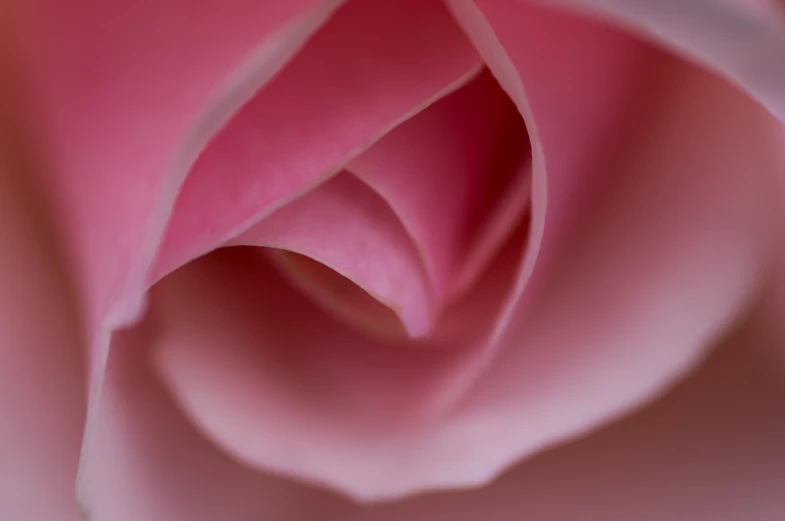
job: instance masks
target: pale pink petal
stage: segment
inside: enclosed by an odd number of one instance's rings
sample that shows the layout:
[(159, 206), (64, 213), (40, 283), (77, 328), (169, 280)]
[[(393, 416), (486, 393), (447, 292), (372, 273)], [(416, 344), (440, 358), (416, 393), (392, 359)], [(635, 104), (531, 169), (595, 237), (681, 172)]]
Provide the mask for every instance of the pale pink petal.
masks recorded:
[[(347, 169), (363, 180), (389, 202), (420, 251), (439, 300), (451, 297), (471, 284), (507, 239), (525, 211), (530, 180), (526, 172), (530, 161), (528, 137), (522, 120), (515, 107), (487, 70), (474, 80), (398, 127), (348, 165)], [(470, 255), (474, 257), (469, 276), (462, 274)]]
[[(419, 338), (428, 334), (435, 319), (435, 306), (417, 253), (410, 239), (387, 203), (359, 180), (347, 173), (342, 173), (326, 182), (304, 196), (277, 211), (231, 241), (230, 245), (264, 246), (288, 250), (314, 259), (331, 268), (359, 286), (398, 314), (409, 335)], [(338, 310), (338, 314), (347, 315), (353, 310)]]
[[(148, 362), (147, 336), (153, 333), (146, 324), (131, 332), (120, 332), (114, 336), (107, 367), (106, 384), (96, 416), (98, 422), (93, 450), (94, 456), (85, 468), (91, 485), (82, 505), (89, 521), (130, 521), (149, 520), (172, 521), (250, 521), (282, 519), (318, 519), (341, 502), (325, 493), (294, 486), (258, 472), (230, 459), (211, 442), (198, 434), (190, 420), (182, 415), (150, 369)], [(45, 518), (60, 520), (56, 515)]]
[(481, 490), (433, 495), (398, 504), (356, 510), (353, 515), (341, 512), (342, 521), (401, 521), (411, 519), (426, 519), (436, 521), (517, 521), (523, 519), (554, 521), (600, 520), (607, 521), (735, 521), (739, 520), (778, 521), (785, 518), (785, 451), (781, 450), (785, 436), (785, 381), (783, 372), (774, 370), (766, 351), (781, 344), (784, 338), (768, 336), (759, 324), (749, 324), (728, 339), (698, 372), (659, 401), (636, 414), (579, 441), (544, 454), (522, 464)]
[(718, 72), (740, 86), (763, 104), (781, 121), (785, 121), (785, 50), (785, 13), (781, 0), (536, 0), (541, 3), (573, 8), (584, 14), (593, 14), (627, 26), (637, 34), (668, 46), (678, 54), (693, 58)]
[(312, 38), (301, 53), (234, 118), (200, 157), (183, 188), (152, 281), (190, 260), (208, 252), (326, 177), (336, 174), (352, 158), (398, 124), (438, 98), (469, 80), (479, 69), (479, 57), (438, 0), (371, 0), (347, 3), (322, 30)]
[(520, 465), (481, 489), (427, 495), (396, 503), (377, 505), (356, 505), (328, 493), (248, 469), (220, 452), (210, 441), (199, 436), (152, 375), (146, 363), (143, 330), (118, 338), (110, 359), (96, 462), (95, 472), (100, 486), (90, 508), (93, 520), (130, 521), (157, 519), (169, 521), (258, 521), (310, 521), (316, 519), (339, 519), (343, 521), (519, 521), (526, 518), (541, 521), (669, 521), (687, 519), (691, 521), (779, 521), (785, 517), (785, 454), (781, 443), (785, 437), (783, 372), (778, 372), (767, 353), (782, 344), (782, 337), (771, 337), (760, 324), (750, 322), (728, 339), (695, 375), (646, 409), (574, 443), (552, 450)]
[(37, 166), (13, 156), (20, 152), (19, 128), (8, 129), (7, 106), (11, 100), (3, 84), (0, 105), (0, 300), (0, 518), (6, 520), (40, 520), (78, 521), (79, 513), (74, 492), (81, 437), (86, 405), (84, 353), (79, 350), (80, 332), (68, 281), (68, 276), (44, 208), (45, 200), (30, 171)]
[[(324, 484), (361, 499), (390, 498), (432, 487), (468, 486), (484, 482), (521, 457), (590, 428), (640, 403), (682, 374), (736, 314), (759, 279), (771, 234), (769, 173), (782, 167), (774, 122), (755, 103), (712, 76), (682, 64), (604, 26), (522, 4), (486, 1), (478, 15), (467, 2), (452, 4), (492, 70), (528, 120), (534, 152), (533, 195), (529, 249), (516, 282), (504, 276), (483, 281), (464, 309), (492, 310), (510, 288), (513, 298), (526, 291), (502, 322), (511, 326), (494, 350), (476, 336), (435, 351), (415, 345), (376, 342), (334, 322), (290, 289), (251, 253), (222, 253), (188, 267), (164, 280), (153, 296), (152, 312), (162, 331), (156, 343), (156, 362), (165, 381), (189, 416), (219, 445), (248, 464)], [(479, 324), (469, 321), (462, 333), (477, 334)]]

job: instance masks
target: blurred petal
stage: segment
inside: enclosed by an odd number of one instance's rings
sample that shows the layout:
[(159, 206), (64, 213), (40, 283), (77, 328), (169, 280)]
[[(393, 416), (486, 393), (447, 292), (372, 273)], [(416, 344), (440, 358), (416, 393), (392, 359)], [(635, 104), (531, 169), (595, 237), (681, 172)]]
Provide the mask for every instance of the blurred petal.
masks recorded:
[(540, 2), (571, 8), (625, 25), (640, 36), (651, 38), (658, 44), (664, 44), (678, 54), (692, 58), (716, 71), (741, 87), (765, 106), (781, 121), (785, 121), (785, 50), (785, 13), (781, 0), (536, 0)]
[(0, 419), (0, 518), (5, 519), (50, 519), (76, 521), (79, 517), (74, 491), (82, 430), (86, 407), (83, 360), (78, 341), (77, 321), (68, 299), (60, 267), (54, 265), (50, 244), (42, 244), (40, 231), (31, 226), (28, 213), (21, 203), (19, 193), (9, 188), (7, 168), (3, 168), (0, 179), (0, 247), (5, 254), (0, 255)]
[(473, 77), (479, 71), (479, 58), (439, 0), (367, 0), (347, 3), (274, 80), (264, 87), (206, 149), (183, 186), (152, 281), (220, 245), (309, 188), (340, 171), (348, 161), (401, 122)]
[(98, 487), (91, 511), (93, 521), (135, 521), (139, 519), (160, 519), (170, 521), (212, 521), (219, 518), (234, 521), (309, 521), (315, 519), (339, 519), (347, 521), (474, 521), (481, 518), (491, 521), (574, 521), (582, 519), (617, 521), (672, 521), (677, 518), (698, 521), (779, 521), (785, 517), (785, 451), (781, 450), (785, 433), (785, 389), (783, 373), (770, 363), (770, 347), (782, 345), (782, 337), (770, 337), (754, 318), (732, 335), (699, 371), (660, 400), (632, 416), (581, 439), (526, 461), (479, 490), (432, 494), (392, 504), (359, 506), (324, 492), (247, 469), (220, 452), (210, 441), (199, 436), (170, 400), (146, 366), (144, 329), (118, 336), (110, 358), (108, 379), (94, 469)]
[(75, 266), (91, 335), (93, 378), (100, 376), (108, 327), (134, 320), (141, 309), (144, 276), (160, 240), (178, 189), (197, 153), (232, 113), (296, 51), (307, 36), (328, 17), (338, 0), (296, 0), (289, 2), (246, 0), (215, 1), (165, 0), (161, 2), (128, 2), (27, 0), (14, 3), (17, 51), (26, 71), (28, 111), (34, 119), (37, 154), (51, 165), (47, 182), (55, 192), (54, 210), (63, 227)]
[(769, 351), (785, 341), (781, 336), (768, 336), (771, 324), (763, 326), (756, 317), (730, 336), (699, 371), (658, 401), (639, 412), (578, 441), (543, 454), (521, 464), (481, 490), (436, 494), (395, 504), (368, 508), (357, 507), (352, 514), (336, 509), (344, 521), (400, 521), (419, 518), (437, 521), (473, 521), (480, 518), (492, 521), (517, 521), (525, 518), (540, 521), (574, 521), (584, 519), (611, 521), (669, 521), (687, 519), (694, 521), (778, 521), (785, 518), (785, 415), (785, 371), (771, 365)]
[[(10, 520), (51, 520), (74, 521), (80, 518), (74, 491), (82, 430), (86, 407), (83, 352), (79, 349), (80, 334), (66, 268), (47, 214), (45, 187), (36, 182), (35, 170), (42, 165), (33, 164), (30, 143), (24, 143), (24, 123), (14, 113), (19, 107), (8, 81), (14, 77), (5, 59), (6, 48), (0, 48), (0, 69), (4, 74), (0, 89), (0, 518)], [(4, 13), (0, 12), (0, 30), (7, 29), (3, 22)]]

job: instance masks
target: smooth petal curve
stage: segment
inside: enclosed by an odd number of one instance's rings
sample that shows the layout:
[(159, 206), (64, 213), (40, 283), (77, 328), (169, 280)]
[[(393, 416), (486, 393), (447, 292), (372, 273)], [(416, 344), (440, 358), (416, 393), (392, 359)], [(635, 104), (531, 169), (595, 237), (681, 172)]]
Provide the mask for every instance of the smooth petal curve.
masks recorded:
[[(384, 305), (395, 311), (411, 337), (422, 337), (428, 334), (434, 323), (435, 307), (420, 260), (410, 239), (400, 222), (385, 202), (359, 180), (347, 173), (342, 173), (324, 183), (304, 196), (280, 209), (231, 241), (230, 245), (264, 246), (292, 251), (309, 257), (333, 269), (362, 288)], [(351, 309), (337, 312), (351, 320)]]
[[(5, 48), (0, 48), (0, 69), (6, 74), (0, 89), (0, 419), (0, 519), (51, 519), (74, 521), (80, 518), (74, 492), (81, 437), (86, 408), (84, 352), (80, 350), (81, 333), (67, 267), (58, 244), (55, 229), (46, 208), (45, 187), (37, 183), (35, 156), (27, 137), (8, 79), (14, 77), (5, 61)], [(5, 27), (0, 13), (0, 26)]]
[[(14, 30), (11, 46), (21, 66), (20, 81), (25, 87), (23, 103), (35, 138), (35, 153), (45, 166), (41, 169), (42, 183), (52, 191), (51, 205), (73, 273), (88, 345), (91, 412), (99, 398), (111, 329), (135, 320), (143, 310), (144, 279), (160, 241), (178, 189), (198, 151), (239, 106), (284, 63), (331, 13), (337, 0), (280, 2), (239, 0), (199, 3), (171, 0), (154, 4), (156, 16), (150, 17), (150, 4), (129, 2), (108, 4), (89, 0), (65, 3), (38, 0), (14, 3), (9, 9)], [(92, 415), (88, 414), (82, 463), (90, 458)]]
[(214, 521), (219, 518), (234, 521), (270, 519), (272, 515), (312, 517), (329, 509), (338, 502), (323, 492), (305, 492), (248, 468), (230, 459), (209, 440), (200, 436), (189, 419), (173, 403), (169, 394), (151, 370), (148, 357), (149, 336), (155, 333), (148, 322), (131, 330), (115, 334), (107, 366), (106, 385), (96, 416), (99, 420), (93, 448), (94, 455), (84, 469), (90, 485), (83, 499), (86, 518), (92, 521), (136, 521), (143, 519), (173, 521)]
[(767, 334), (776, 323), (763, 325), (755, 316), (723, 342), (697, 373), (647, 408), (586, 437), (543, 454), (521, 464), (480, 490), (430, 495), (396, 504), (354, 509), (352, 514), (341, 512), (341, 520), (354, 521), (426, 519), (438, 521), (470, 521), (480, 518), (496, 521), (535, 519), (542, 521), (573, 521), (581, 519), (616, 521), (640, 520), (659, 521), (686, 519), (697, 521), (735, 521), (741, 519), (776, 521), (785, 517), (785, 454), (782, 450), (785, 425), (781, 412), (785, 404), (784, 373), (771, 364), (771, 352), (782, 344), (784, 338)]
[(0, 255), (0, 418), (0, 516), (4, 519), (52, 519), (74, 521), (80, 518), (74, 492), (82, 431), (86, 407), (83, 358), (79, 348), (79, 337), (66, 286), (52, 267), (52, 252), (38, 241), (41, 232), (28, 224), (26, 212), (18, 203), (19, 193), (8, 189), (8, 171), (0, 172), (0, 244), (5, 254)]
[(177, 191), (198, 151), (226, 119), (299, 47), (306, 37), (328, 16), (337, 2), (306, 0), (287, 2), (238, 0), (206, 2), (171, 0), (155, 3), (156, 16), (150, 16), (150, 4), (85, 0), (70, 2), (37, 0), (14, 3), (15, 49), (24, 66), (27, 104), (37, 138), (38, 155), (48, 163), (46, 182), (54, 188), (54, 204), (77, 274), (93, 349), (93, 378), (100, 376), (108, 327), (134, 320), (141, 309), (144, 277), (160, 240)]
[[(774, 180), (783, 169), (779, 124), (753, 100), (712, 75), (652, 50), (633, 51), (641, 45), (606, 27), (556, 12), (497, 0), (462, 2), (451, 3), (500, 82), (533, 118), (535, 156), (533, 220), (536, 233), (538, 214), (544, 228), (532, 276), (496, 351), (459, 412), (467, 429), (476, 429), (477, 440), (496, 432), (495, 445), (480, 459), (466, 463), (466, 475), (482, 476), (482, 466), (488, 473), (527, 454), (582, 432), (648, 399), (694, 365), (716, 336), (728, 327), (760, 280), (772, 256)], [(535, 46), (520, 44), (524, 34), (529, 43), (540, 35), (550, 52), (543, 56)], [(590, 213), (574, 214), (581, 198), (589, 202)], [(611, 138), (612, 149), (602, 149), (596, 134)], [(634, 73), (640, 64), (647, 64), (651, 77)], [(519, 74), (523, 90), (517, 90), (513, 73)], [(577, 195), (572, 180), (585, 181)], [(632, 91), (640, 97), (622, 101)], [(646, 83), (625, 83), (633, 77)]]
[(779, 328), (779, 321), (764, 327), (754, 318), (727, 339), (699, 371), (656, 403), (633, 415), (573, 443), (558, 448), (523, 463), (481, 489), (431, 494), (392, 504), (361, 506), (313, 488), (250, 470), (227, 457), (196, 432), (156, 380), (145, 360), (145, 339), (128, 335), (117, 339), (110, 358), (107, 386), (96, 471), (101, 487), (91, 506), (92, 521), (135, 521), (139, 519), (206, 521), (221, 519), (236, 521), (309, 521), (317, 517), (357, 521), (402, 521), (426, 519), (436, 521), (514, 521), (529, 518), (545, 521), (574, 521), (578, 519), (669, 521), (680, 518), (698, 521), (778, 521), (785, 516), (785, 453), (781, 449), (785, 428), (781, 411), (785, 404), (784, 379), (769, 355), (782, 344), (782, 338), (766, 333)]
[(252, 100), (203, 153), (183, 187), (151, 282), (185, 263), (219, 246), (306, 190), (338, 172), (350, 160), (390, 130), (437, 99), (464, 84), (479, 71), (479, 58), (439, 0), (371, 0), (347, 3), (274, 80)]
[(678, 54), (693, 58), (705, 66), (710, 67), (741, 87), (765, 106), (781, 121), (785, 122), (785, 69), (781, 66), (785, 61), (785, 22), (781, 2), (772, 0), (536, 0), (542, 3), (571, 8), (625, 25), (642, 37), (652, 38), (659, 44), (665, 44)]

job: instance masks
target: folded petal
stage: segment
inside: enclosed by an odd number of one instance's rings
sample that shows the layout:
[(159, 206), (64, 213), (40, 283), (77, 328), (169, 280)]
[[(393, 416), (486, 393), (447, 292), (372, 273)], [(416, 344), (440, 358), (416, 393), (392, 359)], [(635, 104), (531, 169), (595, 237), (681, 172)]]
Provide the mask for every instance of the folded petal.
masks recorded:
[(522, 120), (515, 107), (486, 69), (479, 77), (401, 125), (351, 162), (347, 167), (388, 201), (419, 249), (438, 298), (443, 301), (468, 288), (501, 248), (525, 213), (530, 181), (527, 170), (530, 163), (528, 137)]
[[(329, 180), (304, 196), (277, 211), (231, 241), (231, 245), (265, 246), (287, 250), (309, 257), (334, 270), (356, 284), (381, 303), (397, 313), (410, 336), (415, 337), (425, 336), (433, 326), (436, 310), (420, 260), (410, 239), (400, 222), (385, 202), (358, 179), (345, 172)], [(334, 309), (337, 313), (351, 321), (363, 317), (362, 311), (350, 304), (348, 309)], [(333, 286), (316, 293), (316, 298), (327, 297), (333, 294), (340, 299), (343, 289)]]
[(318, 517), (353, 521), (406, 521), (417, 518), (438, 521), (516, 521), (529, 518), (545, 521), (573, 521), (580, 519), (670, 521), (677, 518), (699, 521), (735, 521), (742, 519), (777, 521), (785, 517), (785, 453), (781, 449), (785, 433), (783, 372), (772, 364), (771, 352), (782, 344), (782, 337), (769, 336), (781, 323), (760, 324), (756, 316), (728, 338), (698, 372), (661, 399), (641, 411), (580, 440), (545, 453), (519, 465), (481, 489), (424, 495), (400, 502), (377, 505), (357, 505), (326, 492), (249, 469), (220, 452), (211, 441), (200, 436), (156, 380), (146, 362), (144, 331), (118, 337), (110, 358), (106, 392), (93, 475), (99, 485), (90, 505), (93, 521), (135, 521), (139, 519), (163, 519), (174, 521), (211, 521), (218, 518), (236, 521), (308, 521)]
[(439, 0), (373, 0), (347, 3), (270, 84), (265, 86), (218, 136), (198, 160), (183, 187), (152, 280), (219, 246), (301, 193), (339, 171), (351, 159), (398, 124), (473, 77), (481, 66), (478, 57)]
[(511, 309), (497, 345), (484, 356), (481, 375), (468, 390), (456, 420), (480, 440), (494, 432), (495, 445), (454, 473), (478, 477), (546, 446), (579, 434), (641, 403), (691, 368), (711, 342), (740, 313), (771, 259), (774, 237), (775, 180), (785, 166), (778, 123), (757, 102), (713, 75), (655, 51), (610, 28), (553, 11), (502, 0), (454, 1), (450, 3), (494, 72), (527, 116), (534, 149), (533, 237), (536, 254), (529, 277), (526, 258), (517, 284), (524, 294)]
[(545, 453), (516, 467), (482, 489), (431, 495), (396, 504), (355, 509), (352, 515), (341, 511), (341, 519), (353, 521), (427, 519), (437, 521), (468, 521), (480, 518), (495, 521), (534, 519), (545, 521), (574, 521), (579, 519), (669, 521), (682, 518), (697, 521), (734, 521), (740, 519), (775, 521), (785, 517), (785, 451), (781, 450), (785, 427), (782, 411), (785, 406), (785, 373), (771, 364), (770, 353), (784, 342), (782, 336), (769, 336), (771, 324), (765, 326), (755, 318), (727, 338), (697, 373), (652, 405), (633, 415), (573, 443)]
[(0, 93), (0, 419), (0, 519), (51, 519), (75, 521), (80, 517), (74, 493), (82, 430), (86, 406), (84, 353), (80, 350), (81, 333), (68, 272), (45, 203), (45, 187), (35, 183), (34, 169), (41, 166), (35, 163), (25, 131), (17, 117), (15, 99), (8, 84), (9, 68), (0, 60), (5, 77)]
[[(191, 163), (210, 137), (255, 90), (275, 73), (330, 14), (338, 2), (329, 0), (198, 2), (171, 0), (154, 3), (79, 1), (67, 2), (38, 0), (11, 3), (12, 48), (22, 68), (19, 80), (26, 87), (20, 103), (36, 137), (34, 155), (45, 165), (40, 171), (42, 184), (52, 191), (51, 207), (74, 277), (89, 350), (90, 399), (93, 411), (99, 396), (111, 328), (134, 321), (142, 310), (145, 276), (160, 241), (179, 188)], [(93, 418), (88, 414), (83, 462), (90, 459)]]

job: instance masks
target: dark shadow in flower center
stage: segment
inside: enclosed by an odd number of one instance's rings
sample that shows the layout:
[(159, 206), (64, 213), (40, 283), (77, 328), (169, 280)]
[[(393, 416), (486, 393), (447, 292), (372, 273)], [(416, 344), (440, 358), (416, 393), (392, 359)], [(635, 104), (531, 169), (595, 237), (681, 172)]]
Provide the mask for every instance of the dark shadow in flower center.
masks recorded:
[(346, 172), (360, 179), (379, 195), (398, 218), (417, 251), (433, 301), (423, 305), (433, 307), (434, 325), (423, 335), (413, 335), (401, 324), (402, 306), (360, 286), (314, 259), (296, 253), (280, 251), (271, 255), (273, 262), (293, 285), (333, 316), (380, 340), (413, 340), (427, 344), (434, 337), (445, 314), (467, 296), (523, 223), (529, 207), (531, 155), (530, 144), (524, 123), (516, 108), (485, 68), (466, 85), (447, 95), (394, 129), (346, 167)]

